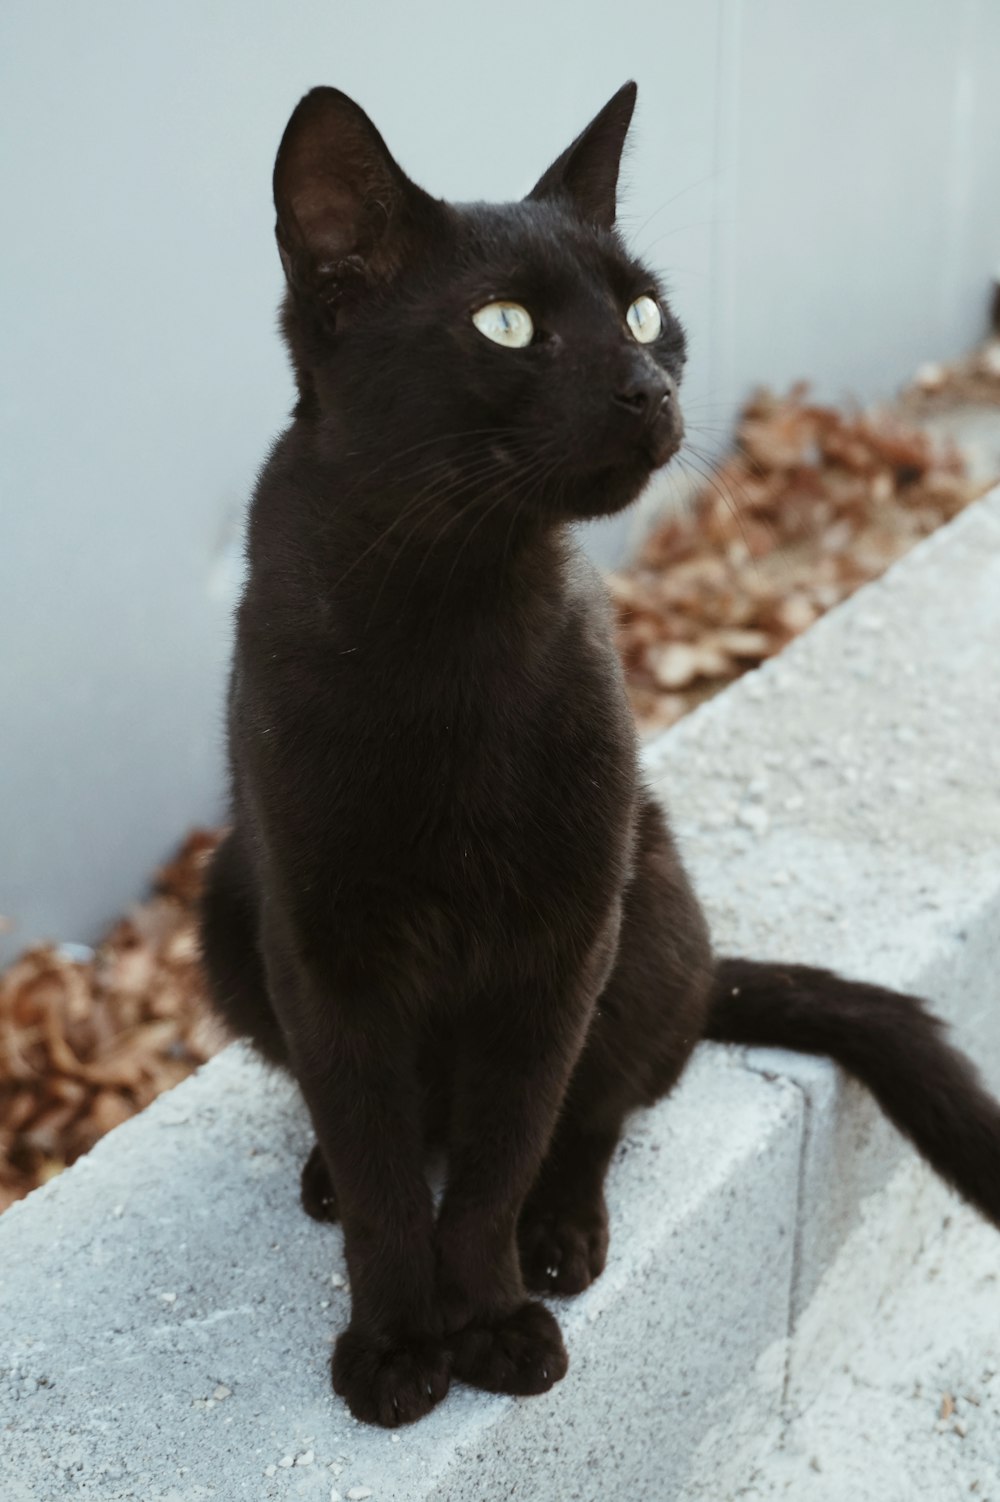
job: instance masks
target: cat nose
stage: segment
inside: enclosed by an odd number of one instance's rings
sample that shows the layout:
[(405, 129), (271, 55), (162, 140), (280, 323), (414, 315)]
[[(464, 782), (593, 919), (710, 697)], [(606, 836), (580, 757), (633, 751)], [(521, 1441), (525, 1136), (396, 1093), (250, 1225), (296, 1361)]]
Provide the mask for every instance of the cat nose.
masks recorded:
[(616, 405), (640, 417), (649, 415), (666, 400), (670, 400), (670, 388), (672, 384), (661, 372), (642, 372), (633, 374), (619, 385), (612, 398)]
[(676, 383), (662, 370), (633, 370), (618, 386), (612, 397), (615, 407), (629, 415), (637, 427), (636, 436), (649, 451), (655, 465), (666, 462), (679, 448), (683, 435), (683, 423), (679, 406)]

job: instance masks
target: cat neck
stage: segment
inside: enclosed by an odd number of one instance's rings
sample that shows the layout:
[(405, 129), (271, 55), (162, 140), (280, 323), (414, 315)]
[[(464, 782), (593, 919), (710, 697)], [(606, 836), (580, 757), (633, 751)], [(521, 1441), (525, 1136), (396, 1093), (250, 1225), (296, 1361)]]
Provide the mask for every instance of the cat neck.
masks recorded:
[(249, 545), (251, 571), (256, 587), (272, 598), (302, 599), (304, 590), (315, 600), (319, 616), (373, 632), (456, 635), (488, 622), (526, 616), (532, 609), (548, 619), (561, 598), (567, 562), (573, 551), (566, 522), (540, 515), (539, 497), (529, 474), (504, 475), (486, 452), (475, 471), (443, 463), (409, 478), (392, 456), (374, 463), (358, 453), (318, 456), (314, 444), (295, 434), (296, 425), (279, 444), (259, 486), (251, 518)]

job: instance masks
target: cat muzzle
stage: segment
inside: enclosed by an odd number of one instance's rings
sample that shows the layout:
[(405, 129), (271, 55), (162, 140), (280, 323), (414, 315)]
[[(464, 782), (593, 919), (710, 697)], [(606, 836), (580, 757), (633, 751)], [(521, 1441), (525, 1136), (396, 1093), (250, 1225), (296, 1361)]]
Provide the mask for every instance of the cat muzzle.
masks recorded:
[(676, 383), (660, 369), (637, 372), (614, 392), (612, 399), (615, 407), (632, 426), (637, 441), (645, 450), (655, 468), (663, 465), (677, 452), (683, 438), (683, 422), (679, 406)]
[(663, 396), (651, 418), (645, 438), (647, 449), (656, 468), (664, 465), (677, 453), (683, 440), (684, 432), (683, 419), (674, 389)]

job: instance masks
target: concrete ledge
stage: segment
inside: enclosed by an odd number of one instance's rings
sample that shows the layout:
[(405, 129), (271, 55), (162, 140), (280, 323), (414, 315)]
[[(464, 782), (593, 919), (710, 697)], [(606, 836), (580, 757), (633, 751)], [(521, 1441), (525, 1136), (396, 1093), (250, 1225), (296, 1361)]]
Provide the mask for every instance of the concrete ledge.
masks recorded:
[[(573, 1379), (539, 1400), (514, 1401), (457, 1388), (429, 1419), (396, 1435), (356, 1425), (328, 1387), (330, 1336), (347, 1319), (348, 1295), (329, 1280), (344, 1277), (340, 1231), (310, 1223), (297, 1204), (297, 1176), (310, 1141), (307, 1119), (293, 1089), (237, 1046), (98, 1145), (90, 1159), (6, 1214), (0, 1227), (2, 1363), (0, 1493), (6, 1502), (42, 1502), (80, 1495), (151, 1502), (193, 1502), (205, 1498), (318, 1498), (368, 1485), (378, 1499), (568, 1496), (569, 1467), (585, 1471), (576, 1495), (598, 1496), (617, 1483), (655, 1490), (665, 1471), (684, 1477), (710, 1410), (719, 1426), (776, 1424), (781, 1396), (802, 1112), (795, 1088), (775, 1087), (722, 1057), (701, 1059), (669, 1107), (638, 1119), (619, 1152), (611, 1200), (621, 1252), (590, 1298), (564, 1302), (565, 1332), (573, 1357)], [(312, 1453), (313, 1463), (282, 1467), (280, 1461)]]
[[(898, 1168), (905, 1152), (862, 1095), (822, 1062), (706, 1047), (673, 1099), (635, 1120), (612, 1172), (613, 1255), (606, 1275), (587, 1295), (560, 1308), (572, 1361), (569, 1377), (544, 1399), (502, 1400), (457, 1388), (428, 1420), (395, 1436), (356, 1425), (328, 1388), (329, 1338), (347, 1317), (339, 1232), (312, 1224), (297, 1207), (297, 1177), (309, 1134), (295, 1091), (235, 1047), (100, 1144), (91, 1156), (0, 1219), (0, 1493), (6, 1502), (326, 1498), (369, 1487), (373, 1500), (729, 1496), (756, 1455), (779, 1432), (786, 1392), (816, 1286), (838, 1273), (837, 1252), (864, 1229), (866, 1203)], [(858, 975), (926, 990), (998, 1084), (1000, 1013), (994, 969), (1000, 946), (1000, 710), (995, 661), (1000, 635), (1000, 497), (978, 505), (784, 653), (658, 741), (647, 753), (648, 775), (669, 804), (723, 950), (832, 963)], [(940, 1216), (943, 1199), (895, 1181), (893, 1236), (865, 1249), (875, 1265), (860, 1282), (872, 1297)], [(825, 1332), (814, 1333), (811, 1351), (826, 1354)]]
[[(684, 721), (647, 749), (647, 771), (672, 814), (721, 951), (811, 962), (926, 995), (1000, 1094), (1000, 592), (1000, 490), (918, 547), (885, 577), (824, 618), (786, 652)], [(808, 1113), (792, 1315), (797, 1319), (859, 1217), (862, 1204), (912, 1152), (882, 1118), (866, 1093), (824, 1061), (757, 1050), (747, 1062), (803, 1089)], [(900, 1228), (901, 1255), (915, 1256), (921, 1234), (938, 1221), (938, 1199), (921, 1195), (912, 1202), (913, 1225)], [(892, 1269), (888, 1261), (867, 1286), (873, 1309)]]

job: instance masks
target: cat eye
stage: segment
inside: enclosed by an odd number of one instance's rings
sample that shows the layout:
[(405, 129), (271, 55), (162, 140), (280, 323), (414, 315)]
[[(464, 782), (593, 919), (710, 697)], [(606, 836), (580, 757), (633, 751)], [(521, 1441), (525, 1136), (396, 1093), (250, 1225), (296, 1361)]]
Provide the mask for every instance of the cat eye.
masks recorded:
[(530, 315), (523, 306), (512, 302), (495, 302), (486, 305), (472, 314), (472, 321), (480, 332), (494, 343), (510, 348), (523, 348), (531, 343), (534, 335), (534, 326)]
[(646, 344), (654, 342), (659, 336), (662, 330), (662, 316), (656, 301), (648, 295), (642, 295), (633, 302), (627, 311), (626, 320), (633, 337), (640, 343)]

